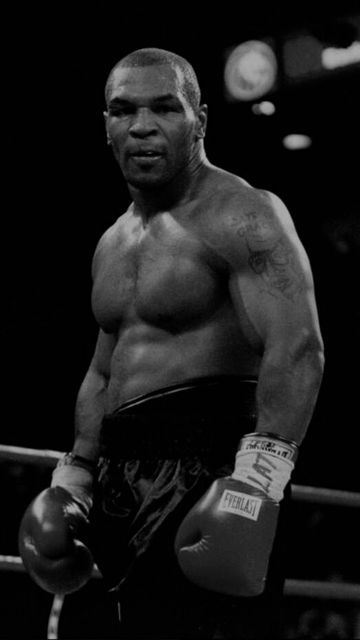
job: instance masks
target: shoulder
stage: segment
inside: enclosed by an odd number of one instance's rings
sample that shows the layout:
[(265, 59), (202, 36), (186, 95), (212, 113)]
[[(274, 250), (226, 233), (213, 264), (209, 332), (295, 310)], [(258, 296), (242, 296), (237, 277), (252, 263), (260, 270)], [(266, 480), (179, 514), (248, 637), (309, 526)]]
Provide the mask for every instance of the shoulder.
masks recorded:
[(220, 219), (225, 229), (235, 234), (239, 238), (247, 238), (255, 236), (264, 241), (269, 240), (280, 235), (286, 235), (295, 233), (295, 229), (293, 221), (289, 211), (284, 202), (275, 194), (269, 191), (250, 187), (248, 187), (240, 193), (233, 195), (228, 204), (228, 209)]
[(243, 179), (227, 171), (212, 167), (209, 173), (203, 195), (201, 210), (203, 219), (212, 226), (225, 227), (237, 222), (242, 226), (246, 226), (248, 220), (268, 221), (268, 225), (293, 225), (290, 214), (285, 204), (280, 197), (270, 191), (258, 188), (253, 186)]
[(237, 254), (255, 241), (265, 246), (273, 244), (280, 236), (296, 236), (294, 224), (290, 214), (284, 202), (275, 193), (254, 187), (245, 181), (232, 174), (220, 171), (214, 182), (215, 187), (207, 205), (203, 207), (202, 214), (199, 219), (203, 241), (225, 256), (228, 252)]

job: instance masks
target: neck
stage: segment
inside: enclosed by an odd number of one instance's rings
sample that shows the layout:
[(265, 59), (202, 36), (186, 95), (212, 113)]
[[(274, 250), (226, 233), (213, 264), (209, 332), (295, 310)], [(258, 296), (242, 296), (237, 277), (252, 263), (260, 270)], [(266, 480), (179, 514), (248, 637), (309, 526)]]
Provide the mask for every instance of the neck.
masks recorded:
[(145, 222), (152, 216), (161, 211), (168, 210), (192, 200), (197, 195), (199, 183), (210, 165), (206, 157), (204, 149), (200, 153), (193, 157), (187, 165), (167, 183), (158, 187), (144, 188), (138, 188), (128, 184), (129, 190), (133, 200), (135, 208), (143, 218)]

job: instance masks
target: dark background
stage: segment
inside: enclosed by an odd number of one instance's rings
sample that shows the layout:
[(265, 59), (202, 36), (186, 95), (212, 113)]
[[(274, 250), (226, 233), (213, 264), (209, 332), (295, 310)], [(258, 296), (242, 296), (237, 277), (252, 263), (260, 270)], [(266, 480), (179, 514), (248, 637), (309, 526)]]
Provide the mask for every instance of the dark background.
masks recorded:
[[(330, 9), (326, 3), (291, 3), (267, 2), (266, 7), (229, 4), (206, 9), (175, 5), (131, 8), (94, 6), (78, 13), (52, 6), (52, 10), (17, 9), (4, 21), (8, 42), (2, 62), (2, 78), (5, 89), (3, 128), (5, 175), (3, 197), (3, 297), (2, 340), (3, 349), (2, 443), (27, 447), (67, 450), (72, 446), (74, 401), (93, 351), (97, 330), (90, 308), (90, 263), (98, 237), (128, 207), (128, 192), (106, 142), (103, 123), (103, 89), (110, 68), (127, 52), (147, 45), (170, 49), (189, 59), (197, 72), (205, 101), (210, 106), (206, 149), (210, 161), (245, 178), (255, 186), (275, 192), (286, 202), (312, 263), (320, 318), (326, 351), (326, 369), (319, 399), (293, 480), (297, 483), (359, 491), (359, 456), (357, 451), (360, 337), (359, 326), (359, 249), (360, 245), (359, 148), (360, 79), (359, 64), (290, 85), (281, 72), (281, 46), (294, 29), (312, 30), (329, 45), (348, 46), (343, 23), (360, 12), (358, 2), (338, 2)], [(227, 53), (242, 40), (272, 38), (279, 54), (280, 70), (277, 89), (263, 98), (273, 101), (277, 111), (272, 117), (254, 115), (250, 103), (228, 102), (224, 95), (223, 72)], [(17, 553), (16, 528), (22, 506), (48, 482), (48, 475), (6, 463), (0, 470), (9, 495), (3, 499), (15, 518), (2, 532), (2, 553)], [(283, 135), (294, 132), (310, 134), (313, 142), (309, 150), (289, 151), (282, 146)], [(320, 541), (324, 518), (316, 532)], [(15, 492), (18, 508), (13, 505)]]
[[(8, 417), (3, 425), (2, 442), (30, 447), (67, 449), (72, 445), (74, 404), (79, 385), (89, 364), (97, 331), (90, 309), (90, 262), (99, 235), (128, 207), (128, 191), (105, 140), (103, 120), (103, 87), (110, 69), (126, 52), (142, 46), (156, 46), (171, 49), (188, 58), (196, 69), (210, 113), (206, 147), (210, 161), (245, 178), (255, 186), (275, 191), (287, 204), (312, 263), (327, 360), (323, 386), (313, 424), (305, 444), (309, 477), (303, 480), (336, 487), (356, 488), (358, 477), (351, 465), (356, 428), (359, 348), (359, 126), (360, 98), (358, 65), (293, 86), (280, 79), (277, 91), (269, 97), (278, 109), (272, 117), (254, 115), (250, 103), (229, 103), (224, 97), (223, 72), (227, 51), (247, 38), (272, 37), (278, 48), (293, 29), (305, 28), (337, 36), (335, 17), (343, 21), (356, 13), (350, 3), (340, 3), (338, 9), (282, 8), (242, 8), (236, 19), (229, 7), (203, 16), (179, 10), (95, 11), (79, 17), (53, 11), (50, 16), (22, 15), (8, 23), (13, 35), (4, 72), (8, 78), (4, 137), (8, 136), (5, 190), (10, 192), (4, 212), (4, 254), (3, 370), (5, 374), (2, 403)], [(288, 151), (282, 145), (283, 134), (295, 132), (310, 134), (314, 143), (308, 150)]]

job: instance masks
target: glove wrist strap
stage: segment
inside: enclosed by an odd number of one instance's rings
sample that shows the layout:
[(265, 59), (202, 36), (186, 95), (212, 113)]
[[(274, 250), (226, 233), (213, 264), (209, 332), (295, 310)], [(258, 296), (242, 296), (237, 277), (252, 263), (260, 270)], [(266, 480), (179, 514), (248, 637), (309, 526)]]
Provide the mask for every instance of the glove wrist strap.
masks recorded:
[(71, 452), (65, 454), (59, 461), (57, 466), (62, 466), (71, 465), (83, 468), (87, 470), (92, 473), (95, 473), (97, 466), (97, 460), (92, 460)]
[(235, 468), (232, 477), (263, 491), (272, 499), (278, 502), (282, 499), (285, 487), (289, 481), (292, 473), (297, 455), (298, 446), (295, 443), (271, 434), (255, 432), (244, 436), (240, 443), (240, 448), (236, 456)]
[(92, 506), (93, 482), (93, 472), (89, 470), (88, 465), (83, 464), (77, 460), (81, 456), (75, 456), (72, 454), (66, 454), (59, 461), (53, 472), (52, 477), (51, 487), (59, 486), (69, 491), (72, 495), (81, 505), (88, 514)]

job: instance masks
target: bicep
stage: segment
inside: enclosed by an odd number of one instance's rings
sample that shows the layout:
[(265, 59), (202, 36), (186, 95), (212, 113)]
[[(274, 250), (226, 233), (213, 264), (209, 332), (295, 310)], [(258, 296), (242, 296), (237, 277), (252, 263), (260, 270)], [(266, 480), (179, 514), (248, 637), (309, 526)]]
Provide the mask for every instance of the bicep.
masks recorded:
[(312, 273), (308, 257), (293, 227), (286, 230), (280, 228), (269, 237), (247, 237), (243, 251), (244, 259), (241, 265), (233, 270), (230, 283), (231, 293), (238, 309), (242, 309), (255, 332), (263, 348), (267, 348), (271, 344), (285, 344), (290, 341), (313, 337), (320, 339), (320, 334), (315, 299)]

